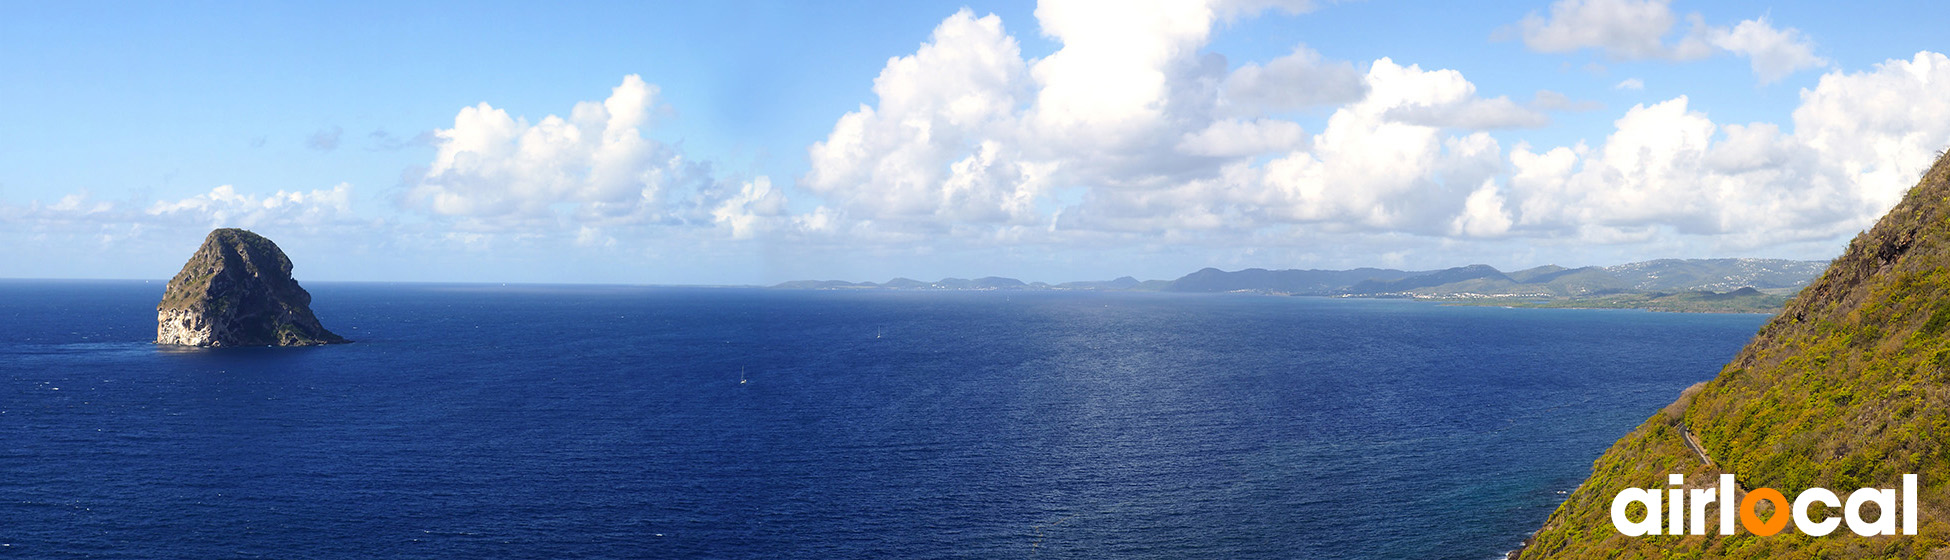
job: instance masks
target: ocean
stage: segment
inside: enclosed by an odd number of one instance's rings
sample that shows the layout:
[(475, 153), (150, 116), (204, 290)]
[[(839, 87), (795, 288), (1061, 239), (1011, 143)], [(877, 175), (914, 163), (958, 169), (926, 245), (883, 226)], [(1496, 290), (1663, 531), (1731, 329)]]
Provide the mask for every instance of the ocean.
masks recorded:
[(315, 348), (178, 349), (150, 345), (162, 282), (0, 280), (0, 558), (958, 558), (1497, 559), (1540, 525), (1606, 447), (1693, 384), (1711, 378), (1765, 320), (1765, 316), (1458, 307), (1408, 301), (1153, 293), (802, 291), (726, 288), (311, 283), (315, 311), (327, 327), (357, 343)]

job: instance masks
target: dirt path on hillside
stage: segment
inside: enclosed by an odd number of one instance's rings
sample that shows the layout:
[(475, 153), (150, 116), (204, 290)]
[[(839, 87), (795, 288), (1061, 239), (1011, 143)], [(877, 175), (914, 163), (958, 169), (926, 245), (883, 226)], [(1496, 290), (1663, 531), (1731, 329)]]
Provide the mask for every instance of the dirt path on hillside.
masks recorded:
[(1682, 433), (1684, 441), (1691, 451), (1708, 467), (1716, 467), (1715, 463), (1705, 452), (1697, 436), (1691, 431), (1690, 426), (1686, 426), (1682, 425)]
[[(1719, 467), (1704, 450), (1703, 445), (1697, 435), (1692, 432), (1689, 426), (1682, 424), (1682, 438), (1688, 447), (1707, 467), (1724, 472), (1731, 472), (1726, 469)], [(1736, 478), (1735, 485), (1735, 495), (1743, 497), (1748, 492), (1741, 483)]]

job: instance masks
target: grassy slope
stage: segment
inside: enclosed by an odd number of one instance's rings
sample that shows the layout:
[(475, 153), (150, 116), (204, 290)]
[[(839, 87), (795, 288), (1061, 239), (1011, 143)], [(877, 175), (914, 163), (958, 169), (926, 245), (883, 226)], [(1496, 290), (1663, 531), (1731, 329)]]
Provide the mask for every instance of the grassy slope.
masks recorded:
[[(1950, 163), (1941, 157), (1917, 187), (1869, 232), (1855, 238), (1846, 252), (1813, 284), (1796, 296), (1717, 377), (1626, 435), (1593, 464), (1593, 474), (1549, 519), (1520, 558), (1950, 558), (1950, 498), (1945, 491), (1950, 478), (1950, 346), (1950, 244)], [(1822, 486), (1843, 495), (1859, 487), (1897, 488), (1902, 473), (1920, 474), (1920, 536), (1862, 538), (1844, 528), (1819, 539), (1786, 531), (1778, 535), (1624, 537), (1610, 526), (1609, 508), (1612, 497), (1625, 487), (1663, 488), (1666, 473), (1686, 473), (1689, 481), (1714, 479), (1719, 472), (1733, 472), (1746, 488), (1773, 487), (1791, 498), (1807, 487)], [(1685, 446), (1681, 435), (1687, 425), (1698, 435), (1717, 467), (1706, 467)]]

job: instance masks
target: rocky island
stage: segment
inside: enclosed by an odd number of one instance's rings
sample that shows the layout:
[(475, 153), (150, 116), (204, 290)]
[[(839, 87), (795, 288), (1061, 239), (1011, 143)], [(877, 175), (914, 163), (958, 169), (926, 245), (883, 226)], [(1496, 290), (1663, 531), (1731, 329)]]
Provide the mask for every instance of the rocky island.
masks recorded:
[(157, 343), (206, 347), (263, 346), (304, 346), (350, 342), (324, 328), (309, 307), (311, 296), (291, 277), (292, 263), (273, 241), (244, 229), (226, 228), (212, 231), (179, 273), (167, 284), (165, 293), (157, 308)]

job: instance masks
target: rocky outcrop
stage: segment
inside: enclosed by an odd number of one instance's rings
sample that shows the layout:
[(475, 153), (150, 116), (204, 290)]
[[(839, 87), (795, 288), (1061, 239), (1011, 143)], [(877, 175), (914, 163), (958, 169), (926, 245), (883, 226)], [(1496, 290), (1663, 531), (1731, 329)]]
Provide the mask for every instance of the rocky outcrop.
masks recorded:
[(349, 342), (324, 328), (310, 309), (311, 296), (291, 277), (292, 263), (273, 241), (246, 230), (228, 228), (213, 230), (182, 269), (169, 283), (158, 307), (156, 343), (208, 347), (259, 346), (303, 346)]

